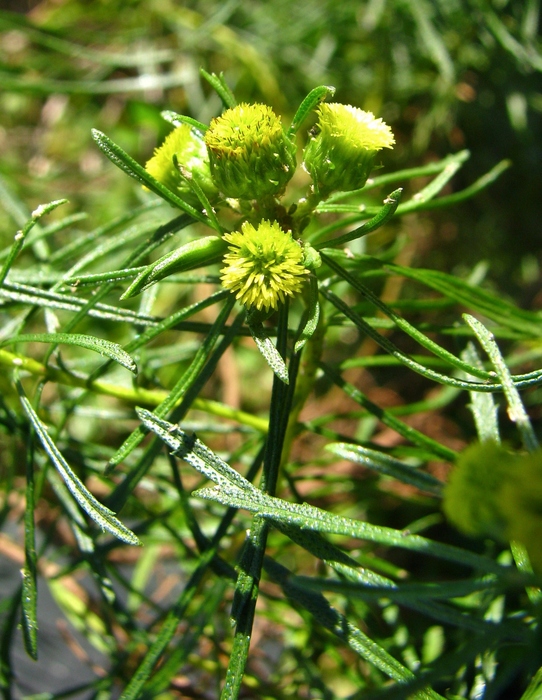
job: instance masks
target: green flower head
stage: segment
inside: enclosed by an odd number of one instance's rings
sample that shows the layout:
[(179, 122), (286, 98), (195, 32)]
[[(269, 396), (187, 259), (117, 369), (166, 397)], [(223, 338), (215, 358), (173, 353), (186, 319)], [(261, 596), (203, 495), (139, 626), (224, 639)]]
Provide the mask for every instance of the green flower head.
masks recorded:
[(224, 256), (224, 266), (221, 272), (222, 285), (236, 294), (236, 298), (247, 307), (268, 311), (275, 309), (288, 296), (292, 297), (300, 291), (308, 273), (303, 261), (304, 255), (302, 248), (292, 237), (290, 233), (285, 233), (277, 222), (263, 221), (256, 227), (246, 221), (239, 232), (226, 233), (224, 237), (229, 245), (229, 253)]
[(493, 441), (470, 446), (460, 456), (445, 489), (443, 507), (448, 518), (459, 530), (473, 536), (489, 536), (504, 542), (518, 541), (525, 545), (536, 571), (542, 574), (542, 550), (539, 545), (542, 538), (542, 451), (524, 455), (513, 453)]
[(194, 177), (207, 196), (211, 199), (215, 199), (218, 193), (211, 176), (208, 154), (202, 137), (187, 124), (183, 124), (170, 133), (160, 147), (156, 148), (153, 155), (146, 164), (145, 168), (149, 174), (172, 191), (180, 195), (191, 203), (198, 204), (197, 199), (179, 170), (175, 165), (173, 159), (176, 155), (179, 166), (183, 168), (186, 175)]
[(295, 146), (284, 133), (280, 119), (266, 104), (241, 104), (233, 108), (226, 110), (220, 117), (213, 119), (205, 135), (205, 142), (208, 149), (213, 179), (218, 188), (226, 197), (251, 200), (281, 194), (294, 173), (295, 167)]
[(318, 118), (316, 133), (310, 140), (305, 149), (304, 156), (304, 167), (312, 178), (315, 191), (325, 196), (334, 191), (349, 191), (363, 187), (372, 169), (376, 153), (384, 148), (392, 148), (395, 140), (389, 126), (380, 119), (376, 119), (373, 114), (349, 105), (334, 103), (322, 103), (317, 110)]

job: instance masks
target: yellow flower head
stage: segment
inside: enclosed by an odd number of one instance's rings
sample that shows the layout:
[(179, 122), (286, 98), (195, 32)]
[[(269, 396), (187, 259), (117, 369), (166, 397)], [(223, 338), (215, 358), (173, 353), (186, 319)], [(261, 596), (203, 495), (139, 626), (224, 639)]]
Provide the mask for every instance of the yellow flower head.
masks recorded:
[(304, 155), (304, 166), (313, 179), (315, 190), (325, 196), (334, 191), (349, 191), (363, 187), (372, 169), (376, 153), (384, 148), (392, 148), (395, 141), (393, 134), (389, 126), (379, 118), (375, 118), (373, 114), (352, 106), (336, 103), (322, 103), (317, 110), (318, 117), (317, 132), (308, 142)]
[(239, 199), (257, 199), (264, 196), (280, 194), (295, 171), (295, 146), (284, 133), (280, 119), (266, 104), (241, 104), (233, 108), (226, 110), (220, 117), (213, 119), (205, 135), (205, 142), (208, 149), (213, 179), (219, 190), (227, 197)]
[(224, 266), (221, 272), (222, 285), (236, 294), (236, 298), (247, 307), (268, 311), (277, 308), (279, 304), (284, 302), (286, 296), (293, 296), (300, 291), (308, 273), (303, 262), (304, 256), (302, 248), (292, 237), (290, 233), (285, 233), (277, 222), (263, 221), (256, 227), (246, 221), (239, 232), (226, 233), (224, 237), (228, 243), (230, 252), (224, 256)]
[(179, 164), (187, 173), (195, 178), (209, 198), (216, 198), (217, 190), (212, 180), (211, 176), (208, 156), (204, 141), (188, 124), (184, 124), (171, 131), (160, 147), (156, 148), (153, 155), (145, 165), (146, 170), (157, 180), (174, 192), (180, 194), (186, 199), (198, 201), (192, 194), (190, 188), (174, 163), (173, 159), (175, 155)]

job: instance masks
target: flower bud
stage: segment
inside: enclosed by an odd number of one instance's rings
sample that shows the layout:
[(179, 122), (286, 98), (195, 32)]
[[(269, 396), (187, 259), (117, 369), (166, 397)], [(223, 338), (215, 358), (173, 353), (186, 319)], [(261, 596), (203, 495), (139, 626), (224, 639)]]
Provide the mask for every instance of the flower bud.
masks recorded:
[(525, 454), (516, 454), (493, 442), (472, 445), (461, 454), (445, 488), (443, 507), (448, 518), (457, 528), (467, 534), (475, 536), (489, 536), (503, 542), (520, 541), (526, 548), (536, 573), (542, 573), (542, 550), (539, 543), (542, 538), (542, 451)]
[(219, 117), (213, 119), (205, 135), (205, 142), (208, 149), (213, 180), (218, 189), (228, 198), (252, 200), (281, 194), (294, 173), (295, 167), (295, 146), (285, 134), (280, 120), (270, 107), (262, 104), (241, 104), (233, 108), (227, 110)]
[(161, 146), (155, 149), (154, 154), (146, 164), (145, 168), (154, 178), (192, 204), (199, 206), (199, 202), (173, 160), (174, 156), (187, 175), (195, 179), (209, 199), (216, 199), (218, 192), (211, 177), (208, 154), (202, 137), (187, 124), (182, 124), (169, 134)]
[(315, 192), (327, 197), (332, 191), (349, 191), (363, 187), (372, 169), (376, 153), (383, 148), (392, 148), (395, 140), (389, 126), (380, 119), (375, 119), (373, 114), (351, 106), (337, 103), (322, 103), (318, 109), (318, 122), (316, 128), (316, 134), (312, 136), (304, 151), (304, 167), (311, 176)]
[(299, 292), (309, 272), (304, 265), (304, 254), (300, 245), (294, 240), (289, 232), (285, 233), (277, 222), (263, 221), (256, 227), (247, 222), (243, 223), (240, 232), (225, 233), (224, 238), (229, 244), (229, 253), (224, 256), (224, 266), (221, 272), (222, 285), (236, 294), (236, 298), (246, 306), (253, 309), (269, 311), (285, 301), (286, 295), (291, 297)]

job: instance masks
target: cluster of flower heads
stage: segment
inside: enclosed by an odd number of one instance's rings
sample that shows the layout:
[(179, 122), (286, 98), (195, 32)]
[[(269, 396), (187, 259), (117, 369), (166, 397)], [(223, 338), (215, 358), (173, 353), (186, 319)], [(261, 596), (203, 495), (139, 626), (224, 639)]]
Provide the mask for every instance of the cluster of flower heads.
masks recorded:
[[(302, 241), (297, 240), (299, 231), (289, 229), (283, 222), (269, 220), (270, 204), (282, 195), (296, 168), (296, 140), (285, 132), (280, 119), (269, 106), (261, 104), (239, 104), (213, 120), (204, 133), (185, 123), (172, 132), (146, 165), (147, 171), (157, 180), (192, 204), (196, 197), (190, 183), (194, 180), (212, 205), (227, 204), (246, 214), (240, 230), (224, 234), (230, 252), (225, 255), (221, 277), (223, 286), (236, 294), (236, 298), (247, 307), (268, 311), (275, 309), (289, 297), (299, 293), (310, 271)], [(392, 148), (395, 141), (390, 127), (371, 113), (348, 105), (323, 103), (317, 110), (317, 120), (304, 151), (303, 166), (312, 178), (311, 193), (316, 202), (323, 200), (336, 191), (351, 191), (363, 187), (373, 166), (376, 154), (384, 148)]]

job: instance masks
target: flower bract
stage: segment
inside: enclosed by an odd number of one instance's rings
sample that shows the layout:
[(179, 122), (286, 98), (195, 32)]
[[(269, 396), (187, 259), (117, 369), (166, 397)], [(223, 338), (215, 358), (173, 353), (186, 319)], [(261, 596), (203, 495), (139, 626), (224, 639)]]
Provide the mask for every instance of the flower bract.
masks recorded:
[(221, 272), (222, 285), (236, 294), (236, 298), (247, 307), (268, 311), (277, 308), (288, 296), (292, 297), (300, 291), (308, 273), (303, 263), (304, 254), (300, 245), (294, 240), (289, 232), (284, 232), (277, 222), (262, 221), (257, 227), (245, 221), (240, 231), (225, 234), (224, 237), (229, 245), (229, 253), (224, 256), (224, 266)]

